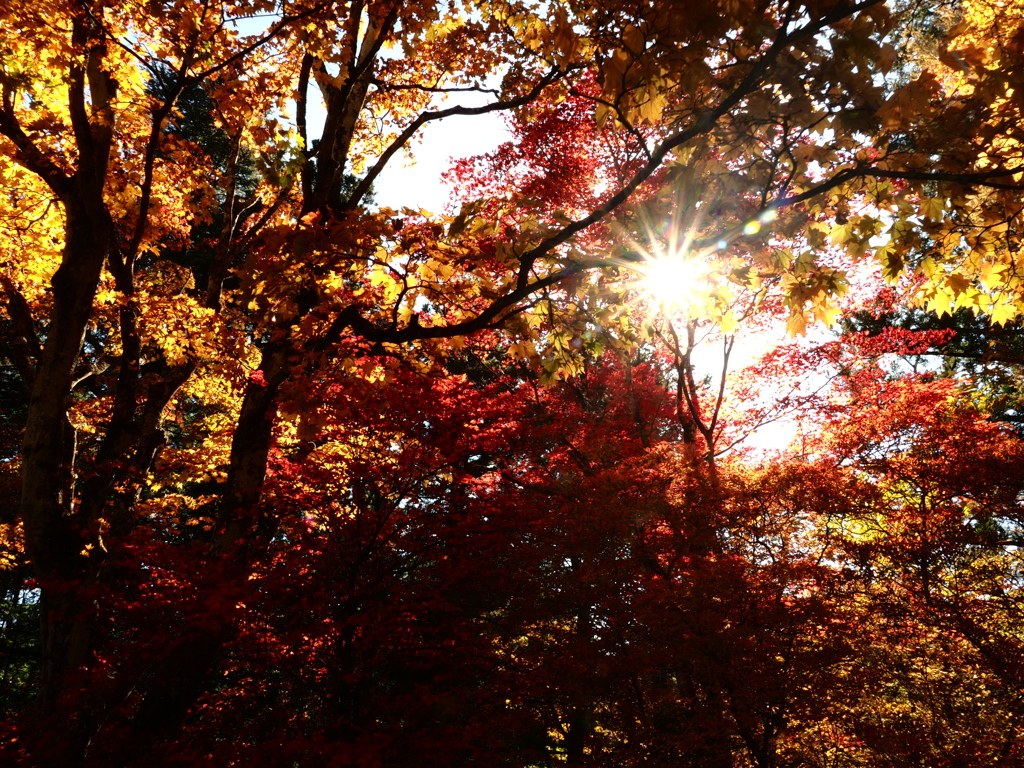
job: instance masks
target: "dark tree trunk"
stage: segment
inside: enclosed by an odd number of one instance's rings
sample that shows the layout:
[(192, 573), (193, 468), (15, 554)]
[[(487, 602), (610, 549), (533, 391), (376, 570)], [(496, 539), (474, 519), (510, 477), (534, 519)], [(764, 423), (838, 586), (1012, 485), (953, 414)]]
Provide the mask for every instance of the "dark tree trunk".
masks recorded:
[(112, 224), (98, 196), (92, 202), (83, 192), (67, 202), (66, 244), (61, 265), (52, 280), (53, 310), (35, 376), (23, 439), (21, 504), (27, 549), (40, 587), (42, 667), (40, 702), (43, 711), (67, 718), (70, 736), (66, 761), (83, 748), (90, 708), (77, 700), (75, 680), (87, 675), (92, 665), (95, 612), (91, 596), (98, 571), (95, 531), (89, 531), (76, 511), (76, 434), (68, 416), (74, 371), (79, 357), (101, 271), (112, 241)]

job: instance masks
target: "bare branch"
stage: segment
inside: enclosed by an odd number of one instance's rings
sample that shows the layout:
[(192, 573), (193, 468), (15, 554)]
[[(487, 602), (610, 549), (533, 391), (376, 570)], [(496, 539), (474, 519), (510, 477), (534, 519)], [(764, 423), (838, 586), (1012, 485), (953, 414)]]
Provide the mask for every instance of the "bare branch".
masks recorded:
[(496, 96), (500, 96), (500, 91), (495, 89), (491, 89), (476, 87), (449, 87), (427, 86), (419, 84), (403, 84), (387, 83), (378, 78), (374, 78), (370, 82), (383, 92), (400, 91), (415, 91), (427, 93), (475, 93), (488, 94)]
[(552, 70), (545, 75), (532, 89), (522, 96), (504, 101), (499, 101), (478, 107), (455, 106), (442, 110), (422, 113), (391, 143), (378, 160), (370, 169), (352, 193), (347, 204), (348, 209), (354, 208), (365, 195), (395, 153), (407, 143), (424, 124), (454, 116), (469, 116), (486, 114), (491, 112), (511, 110), (529, 103), (534, 100), (548, 87), (567, 73), (558, 70)]

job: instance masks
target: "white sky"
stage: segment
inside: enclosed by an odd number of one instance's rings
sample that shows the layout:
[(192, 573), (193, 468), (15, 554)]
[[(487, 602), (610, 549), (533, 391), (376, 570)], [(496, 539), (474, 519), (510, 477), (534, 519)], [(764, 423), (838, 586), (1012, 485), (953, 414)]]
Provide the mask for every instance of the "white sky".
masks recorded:
[(421, 129), (422, 140), (412, 144), (413, 158), (405, 161), (397, 155), (379, 178), (375, 186), (377, 205), (394, 208), (408, 207), (425, 209), (433, 213), (443, 213), (451, 191), (441, 181), (442, 174), (450, 168), (454, 160), (490, 152), (510, 138), (502, 118), (496, 113), (475, 116), (455, 116), (428, 124)]
[[(442, 181), (442, 174), (450, 168), (455, 160), (487, 153), (511, 138), (500, 112), (473, 116), (455, 116), (427, 123), (407, 145), (412, 151), (412, 157), (402, 153), (396, 154), (374, 184), (375, 202), (379, 207), (424, 209), (432, 213), (444, 213), (451, 191)], [(457, 105), (472, 107), (484, 105), (492, 98), (482, 94), (457, 94), (458, 98), (441, 99), (431, 108), (442, 109)], [(325, 113), (321, 99), (313, 97), (308, 118), (308, 136), (318, 139), (322, 132)], [(318, 97), (315, 86), (311, 86), (310, 94)]]

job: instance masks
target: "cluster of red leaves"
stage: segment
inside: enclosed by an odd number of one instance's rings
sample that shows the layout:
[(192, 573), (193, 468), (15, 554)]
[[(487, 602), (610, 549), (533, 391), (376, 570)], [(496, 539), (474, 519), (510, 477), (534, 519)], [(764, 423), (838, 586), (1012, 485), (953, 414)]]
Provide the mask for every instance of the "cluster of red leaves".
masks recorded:
[[(98, 588), (107, 633), (101, 663), (81, 688), (93, 700), (107, 679), (159, 682), (164, 698), (141, 698), (129, 687), (104, 693), (112, 706), (88, 757), (91, 764), (160, 765), (542, 765), (561, 758), (583, 765), (769, 765), (809, 759), (817, 750), (869, 761), (915, 760), (943, 766), (1018, 754), (1021, 739), (1010, 717), (1021, 679), (1012, 661), (1022, 648), (1012, 620), (1020, 605), (1006, 543), (1024, 521), (1019, 508), (1024, 452), (1018, 439), (964, 403), (954, 382), (923, 375), (887, 376), (877, 360), (931, 348), (941, 337), (892, 334), (779, 352), (761, 364), (841, 368), (834, 387), (805, 412), (821, 429), (806, 458), (757, 468), (728, 461), (711, 470), (682, 445), (665, 367), (655, 359), (626, 368), (613, 356), (590, 361), (584, 374), (543, 389), (522, 369), (466, 351), (462, 374), (433, 377), (403, 373), (384, 388), (320, 380), (311, 384), (308, 402), (320, 402), (299, 443), (283, 438), (254, 516), (268, 538), (270, 556), (251, 560), (244, 549), (211, 567), (202, 527), (156, 520), (110, 557), (122, 587), (111, 595)], [(921, 737), (922, 717), (946, 724), (947, 735)], [(189, 678), (161, 680), (162, 669), (183, 667)]]

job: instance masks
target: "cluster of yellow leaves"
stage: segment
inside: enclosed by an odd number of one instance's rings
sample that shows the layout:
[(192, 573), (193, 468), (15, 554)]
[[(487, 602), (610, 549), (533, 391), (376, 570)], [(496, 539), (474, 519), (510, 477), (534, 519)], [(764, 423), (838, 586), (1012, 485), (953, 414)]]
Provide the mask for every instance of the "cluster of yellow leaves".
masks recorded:
[(212, 310), (202, 306), (193, 297), (185, 295), (169, 296), (139, 294), (137, 302), (141, 315), (140, 329), (144, 342), (159, 349), (164, 359), (172, 366), (180, 365), (189, 360), (210, 360), (218, 358), (222, 353), (219, 337), (223, 320)]
[(22, 523), (0, 523), (0, 571), (5, 571), (13, 569), (22, 562), (24, 554), (24, 535)]
[(60, 263), (62, 241), (58, 236), (63, 224), (63, 210), (38, 178), (16, 165), (0, 163), (0, 237), (0, 250), (4, 255), (3, 270), (29, 302), (39, 301), (45, 296), (50, 279)]
[(216, 502), (217, 497), (208, 495), (194, 495), (175, 493), (167, 493), (158, 497), (147, 499), (139, 503), (139, 514), (163, 525), (174, 527), (196, 528), (208, 532), (212, 530), (215, 522), (212, 517), (195, 513), (209, 507)]
[[(1019, 95), (1024, 87), (1023, 47), (1024, 3), (1018, 1), (969, 0), (962, 4), (959, 18), (940, 47), (939, 56), (920, 76), (895, 94), (893, 100), (904, 99), (906, 113), (933, 108), (937, 104), (949, 110), (948, 120), (956, 122), (957, 135), (944, 138), (939, 127), (934, 140), (938, 151), (954, 156), (957, 151), (973, 157), (973, 170), (983, 173), (994, 168), (1020, 169), (1017, 174), (1000, 176), (997, 181), (1010, 184), (1024, 180), (1024, 145), (1021, 134), (1022, 116)], [(921, 193), (916, 214), (919, 232), (900, 233), (904, 253), (914, 246), (924, 246), (926, 251), (916, 271), (924, 278), (915, 300), (929, 309), (943, 314), (962, 307), (988, 315), (998, 325), (1024, 314), (1024, 287), (1016, 255), (1022, 244), (1024, 201), (1018, 191), (951, 185)], [(970, 148), (960, 146), (963, 139), (975, 139)], [(892, 113), (883, 109), (883, 122), (892, 118)]]

